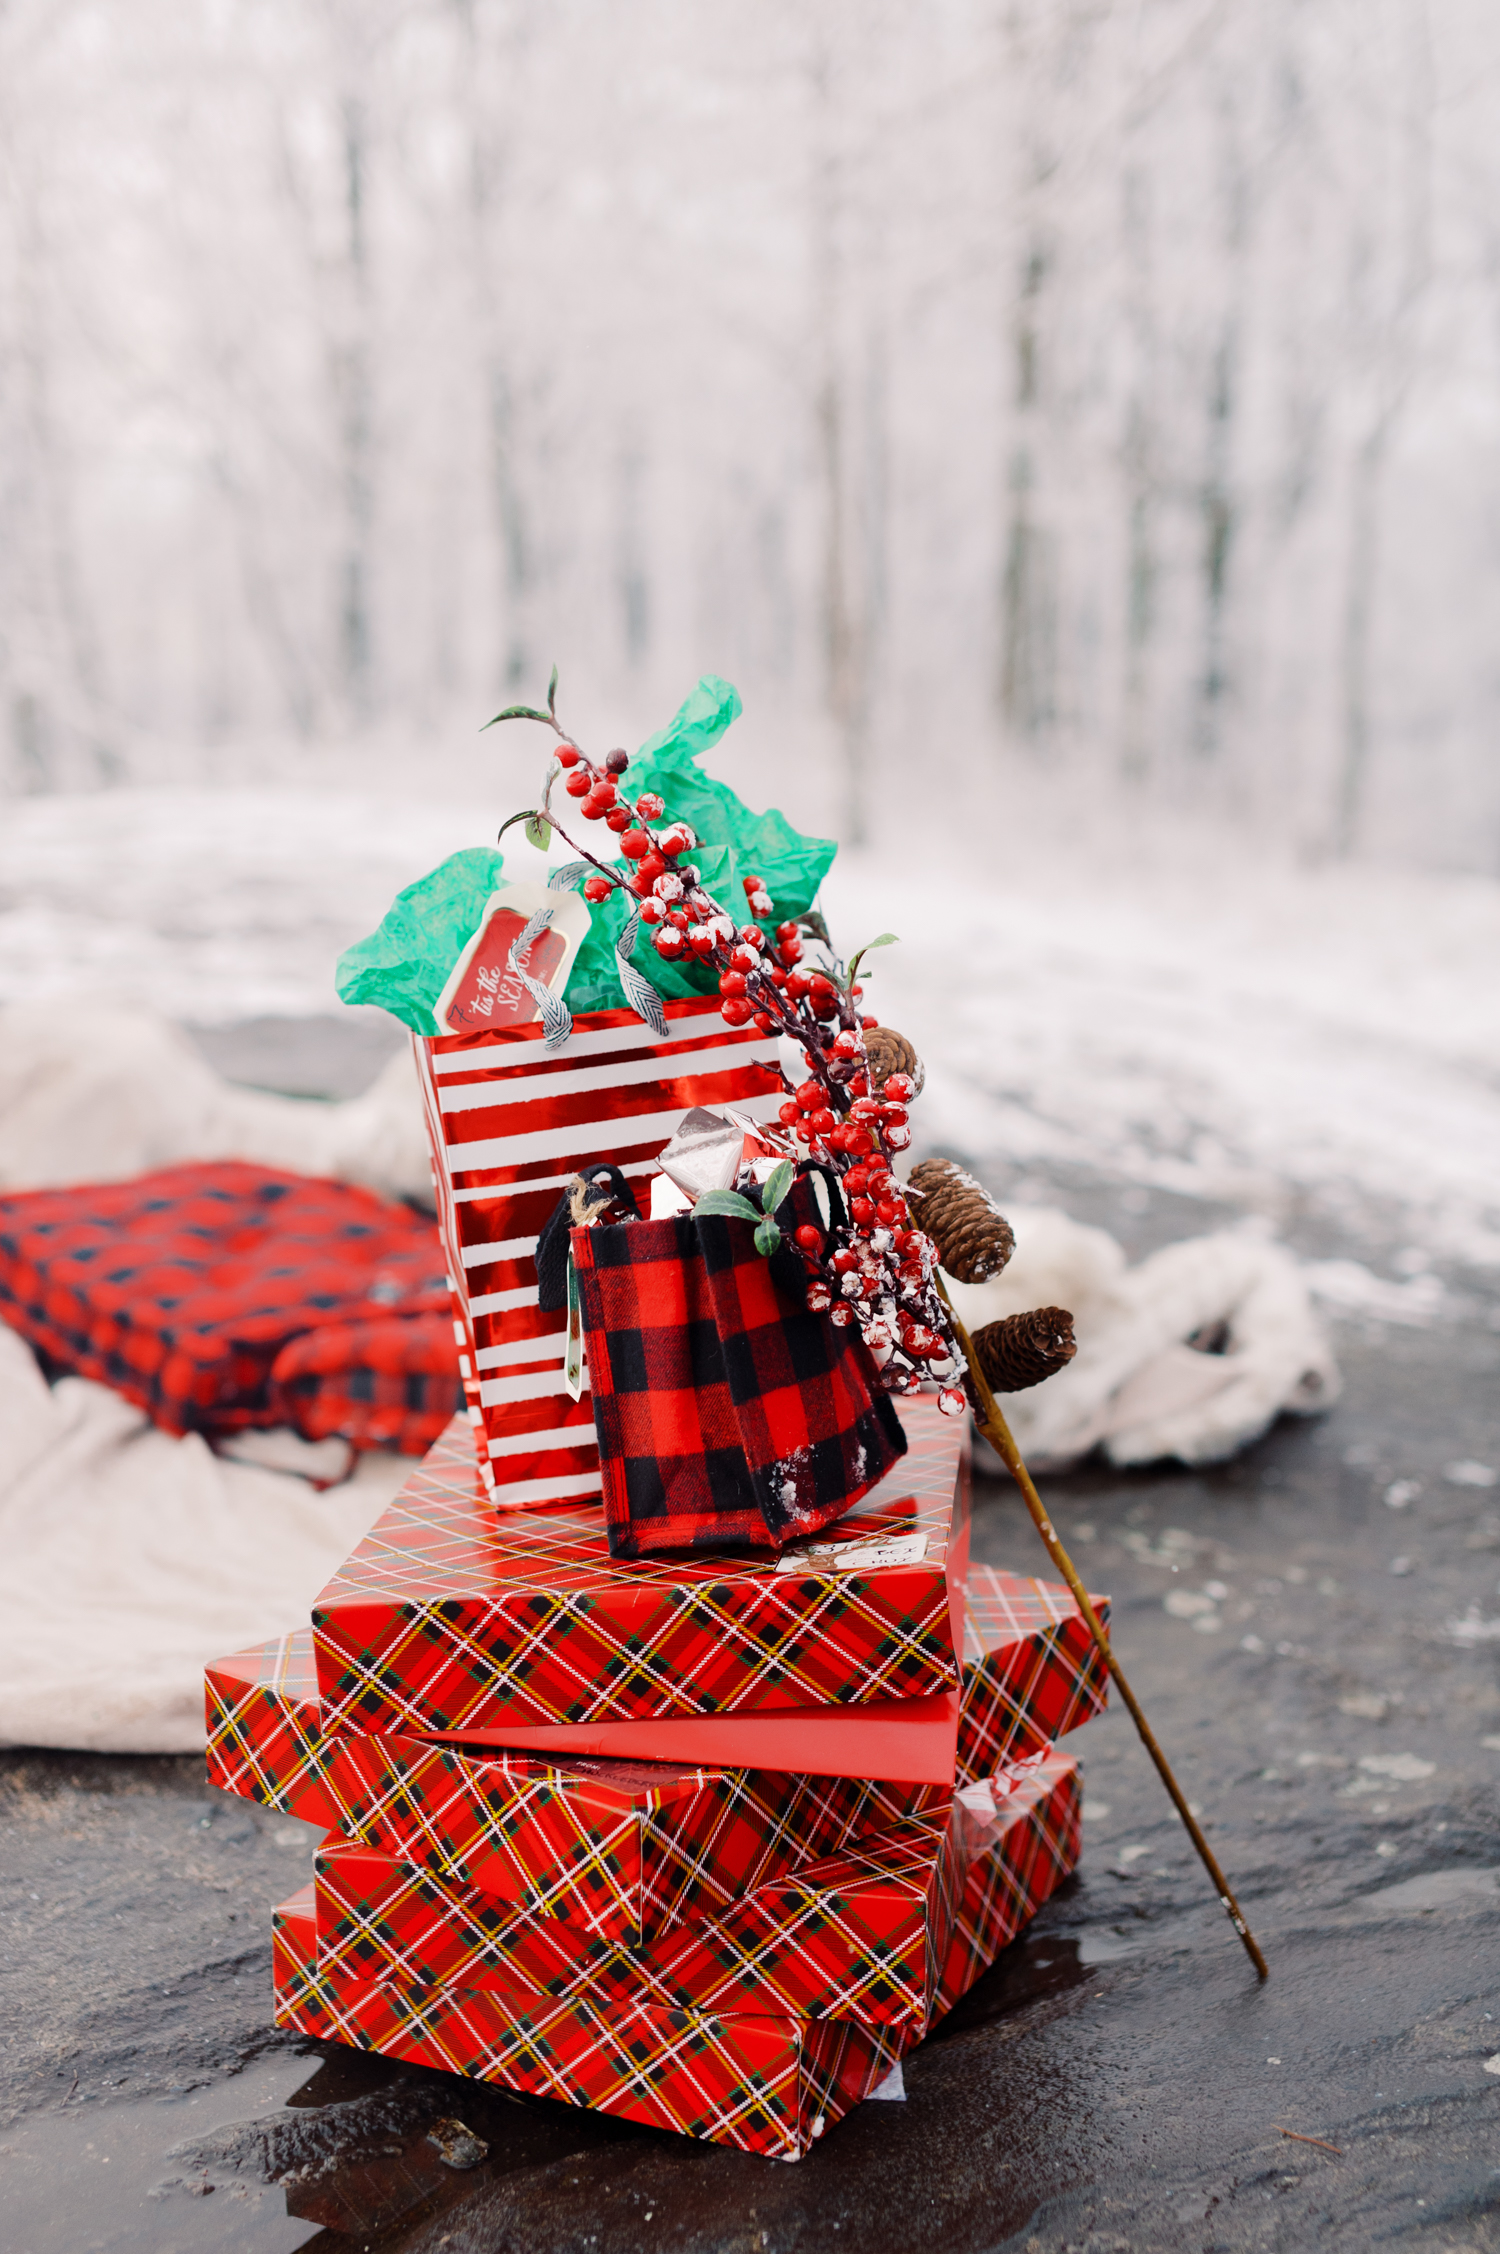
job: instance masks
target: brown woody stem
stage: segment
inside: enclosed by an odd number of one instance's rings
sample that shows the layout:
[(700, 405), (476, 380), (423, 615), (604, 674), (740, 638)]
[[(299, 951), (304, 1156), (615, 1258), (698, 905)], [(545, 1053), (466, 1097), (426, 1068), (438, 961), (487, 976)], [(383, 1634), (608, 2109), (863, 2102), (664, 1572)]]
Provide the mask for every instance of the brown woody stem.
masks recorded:
[(978, 1361), (967, 1332), (939, 1278), (939, 1288), (949, 1307), (954, 1332), (967, 1362), (973, 1387), (981, 1406), (980, 1430), (1014, 1477), (1051, 1560), (1068, 1585), (1096, 1647), (1107, 1668), (1228, 1915), (1261, 1979), (1268, 1978), (1268, 1966), (1230, 1887), (1120, 1667), (1082, 1581), (1058, 1537)]

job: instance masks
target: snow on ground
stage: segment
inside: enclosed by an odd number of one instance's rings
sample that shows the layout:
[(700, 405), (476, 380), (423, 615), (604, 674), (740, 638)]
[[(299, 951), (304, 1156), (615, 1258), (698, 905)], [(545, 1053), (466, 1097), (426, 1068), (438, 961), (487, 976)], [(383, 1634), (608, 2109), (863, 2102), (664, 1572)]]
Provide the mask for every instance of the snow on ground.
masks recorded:
[[(1006, 841), (1011, 865), (997, 872), (953, 823), (940, 843), (840, 857), (824, 895), (834, 939), (846, 950), (890, 928), (903, 942), (872, 957), (866, 1005), (912, 1035), (931, 1073), (919, 1116), (924, 1140), (1021, 1167), (1072, 1162), (1128, 1182), (1224, 1201), (1278, 1223), (1310, 1207), (1356, 1232), (1375, 1213), (1388, 1241), (1410, 1240), (1406, 1271), (1422, 1297), (1424, 1258), (1500, 1263), (1500, 886), (1482, 880), (1268, 867), (1238, 842), (1130, 844), (1049, 829)], [(340, 948), (374, 926), (394, 892), (455, 848), (494, 837), (493, 804), (279, 787), (214, 793), (175, 789), (11, 802), (0, 814), (0, 999), (109, 993), (197, 1023), (336, 1010), (331, 967)], [(1330, 1272), (1329, 1296), (1355, 1288)]]

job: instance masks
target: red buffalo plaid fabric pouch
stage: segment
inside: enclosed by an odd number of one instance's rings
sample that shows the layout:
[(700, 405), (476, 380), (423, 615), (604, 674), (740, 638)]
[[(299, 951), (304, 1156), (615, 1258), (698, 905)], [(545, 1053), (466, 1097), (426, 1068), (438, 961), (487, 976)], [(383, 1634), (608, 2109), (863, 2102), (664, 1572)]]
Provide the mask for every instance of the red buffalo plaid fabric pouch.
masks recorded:
[(742, 1543), (776, 1550), (825, 1526), (880, 1480), (906, 1449), (906, 1437), (856, 1326), (838, 1329), (776, 1281), (747, 1220), (688, 1216), (575, 1230), (572, 1239), (598, 1440), (610, 1551), (617, 1557)]

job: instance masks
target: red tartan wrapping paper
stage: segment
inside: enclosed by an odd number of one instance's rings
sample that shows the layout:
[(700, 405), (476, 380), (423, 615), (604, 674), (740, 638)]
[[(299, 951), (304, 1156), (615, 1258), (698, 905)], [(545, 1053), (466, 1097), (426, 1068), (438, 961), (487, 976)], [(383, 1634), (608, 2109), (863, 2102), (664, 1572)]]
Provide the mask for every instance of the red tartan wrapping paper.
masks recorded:
[(316, 2038), (332, 2040), (782, 2160), (799, 2159), (813, 2141), (886, 2077), (903, 2049), (900, 2032), (847, 2021), (815, 2021), (781, 2016), (720, 2016), (668, 2010), (641, 1999), (627, 2006), (545, 2001), (534, 2010), (517, 2010), (493, 1991), (429, 1990), (360, 1982), (322, 1972), (316, 1962), (313, 1891), (309, 1886), (274, 1914), (276, 2022)]
[(414, 1041), (434, 1160), (434, 1180), (482, 1478), (500, 1509), (525, 1508), (601, 1494), (591, 1395), (571, 1401), (563, 1380), (564, 1312), (538, 1309), (534, 1246), (565, 1184), (578, 1169), (604, 1160), (619, 1165), (643, 1205), (656, 1158), (689, 1108), (731, 1108), (754, 1120), (773, 1118), (783, 1097), (774, 1039), (725, 1027), (717, 998), (665, 1003), (667, 1039), (658, 1043), (629, 1009), (581, 1015), (561, 1052), (545, 1051), (541, 1023)]
[(1077, 1865), (1081, 1848), (1082, 1777), (1076, 1759), (1052, 1751), (1031, 1755), (958, 1793), (969, 1819), (967, 1873), (935, 1998), (933, 2022), (953, 2007)]
[[(424, 1988), (405, 1980), (365, 1981), (317, 1963), (315, 1893), (309, 1887), (278, 1911), (275, 1920), (276, 2018), (282, 2026), (774, 2157), (793, 2159), (874, 2087), (925, 2029), (917, 2020), (882, 2028), (847, 2019), (669, 2009), (645, 1997), (601, 2003), (586, 1995), (563, 2000), (483, 1988)], [(951, 2006), (1070, 1871), (1079, 1852), (1077, 1763), (1046, 1754), (962, 1797), (968, 1821), (964, 1851), (972, 1855), (937, 1988), (933, 2016)]]
[(853, 2019), (877, 2025), (926, 2022), (946, 1956), (964, 1876), (965, 1806), (953, 1795), (943, 1812), (884, 1831), (741, 1896), (719, 1911), (642, 1945), (586, 1938), (560, 1919), (536, 1916), (500, 1896), (438, 1879), (419, 1865), (359, 1847), (325, 1844), (317, 1855), (315, 1886), (319, 1965), (330, 1973), (368, 1981), (398, 1980), (423, 1988), (480, 1988), (539, 2003), (546, 1997), (622, 2006), (641, 1996), (670, 2009)]
[(408, 1737), (326, 1738), (321, 1734), (308, 1631), (214, 1665), (208, 1675), (209, 1779), (221, 1788), (413, 1861), (457, 1883), (478, 1885), (589, 1935), (620, 1941), (648, 1939), (839, 1847), (848, 1840), (945, 1807), (948, 1793), (940, 1788), (794, 1774), (608, 1761), (550, 1761), (515, 1753), (477, 1754)]
[[(967, 1577), (962, 1701), (958, 1736), (957, 1775), (960, 1785), (988, 1778), (1005, 1764), (1048, 1750), (1056, 1740), (1105, 1710), (1109, 1676), (1075, 1601), (1065, 1586), (975, 1565)], [(1094, 1595), (1091, 1600), (1102, 1626), (1108, 1627), (1110, 1600)]]
[[(879, 1754), (870, 1752), (856, 1777), (674, 1763), (542, 1758), (514, 1752), (489, 1753), (402, 1736), (323, 1736), (308, 1630), (213, 1664), (207, 1677), (208, 1775), (220, 1788), (337, 1831), (347, 1838), (617, 1942), (652, 1938), (860, 1838), (946, 1806), (954, 1768), (941, 1785), (872, 1781)], [(1108, 1685), (1067, 1591), (975, 1566), (968, 1581), (958, 1783), (1037, 1750), (1102, 1709)], [(879, 1707), (860, 1710), (848, 1723), (868, 1738), (886, 1728)], [(684, 1727), (712, 1733), (712, 1721)]]
[(861, 1539), (900, 1540), (914, 1554), (900, 1562), (840, 1572), (796, 1546), (775, 1560), (748, 1552), (611, 1559), (602, 1514), (591, 1506), (496, 1514), (475, 1480), (472, 1433), (459, 1418), (318, 1598), (312, 1616), (325, 1729), (332, 1731), (405, 1731), (467, 1737), (499, 1725), (553, 1726), (923, 1697), (958, 1686), (958, 1614), (968, 1543), (968, 1447), (963, 1422), (943, 1417), (930, 1397), (900, 1403), (910, 1451), (887, 1477), (818, 1540), (820, 1545)]

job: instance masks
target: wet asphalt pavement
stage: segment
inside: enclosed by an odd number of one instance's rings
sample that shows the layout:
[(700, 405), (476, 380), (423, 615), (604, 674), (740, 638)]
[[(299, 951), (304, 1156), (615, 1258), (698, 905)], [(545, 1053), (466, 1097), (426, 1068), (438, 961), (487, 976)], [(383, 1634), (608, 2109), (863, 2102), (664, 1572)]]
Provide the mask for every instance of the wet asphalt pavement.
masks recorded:
[[(1500, 1310), (1470, 1278), (1455, 1321), (1425, 1330), (1339, 1325), (1346, 1394), (1322, 1421), (1284, 1422), (1240, 1462), (1205, 1473), (1080, 1471), (1042, 1484), (1091, 1585), (1113, 1595), (1119, 1652), (1271, 1962), (1258, 1984), (1122, 1711), (1114, 1710), (1068, 1742), (1086, 1761), (1085, 1849), (1079, 1873), (906, 2065), (906, 2103), (862, 2106), (793, 2169), (280, 2035), (270, 2024), (270, 1908), (308, 1875), (312, 1830), (210, 1791), (198, 1761), (0, 1754), (0, 2215), (8, 2254), (278, 2254), (297, 2247), (461, 2254), (770, 2253), (833, 2248), (1095, 2254), (1141, 2250), (1500, 2246), (1500, 1483)], [(978, 1482), (976, 1555), (1023, 1572), (1047, 1568), (1021, 1503), (999, 1478)], [(1073, 1209), (1145, 1241), (1218, 1220), (1182, 1202), (1127, 1222), (1108, 1184), (1071, 1184)], [(450, 2169), (426, 2138), (435, 2119), (457, 2116), (490, 2146), (473, 2170)]]

